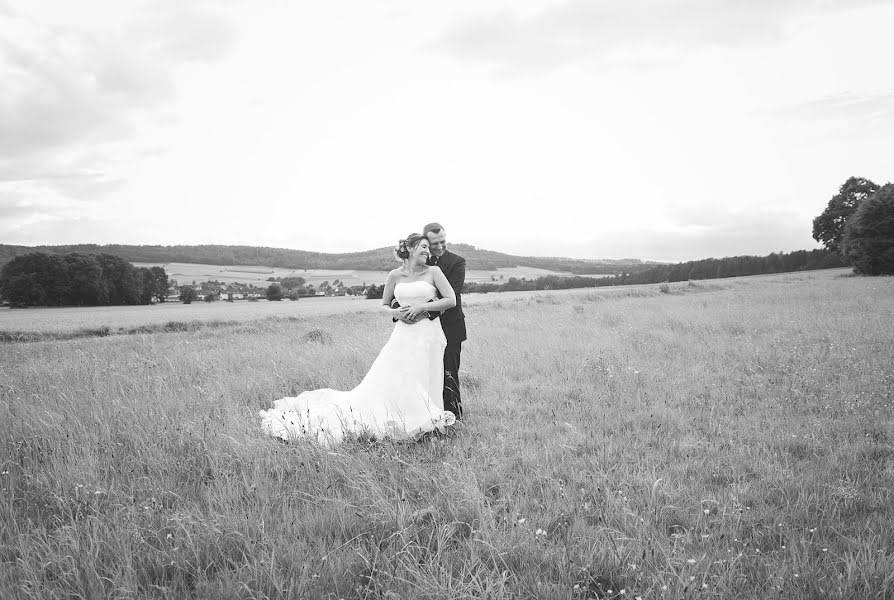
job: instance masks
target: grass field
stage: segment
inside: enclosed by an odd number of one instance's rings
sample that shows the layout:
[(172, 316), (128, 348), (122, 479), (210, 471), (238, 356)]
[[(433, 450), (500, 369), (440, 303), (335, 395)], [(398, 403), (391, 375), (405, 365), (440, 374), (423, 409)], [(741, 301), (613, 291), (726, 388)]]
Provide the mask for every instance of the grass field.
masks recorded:
[[(155, 305), (78, 307), (12, 309), (0, 306), (0, 341), (9, 338), (87, 337), (125, 333), (142, 328), (155, 328), (169, 323), (194, 325), (209, 324), (245, 323), (270, 318), (296, 319), (356, 312), (373, 312), (379, 309), (381, 301), (351, 296), (302, 298), (297, 301), (270, 302), (264, 299), (254, 302), (243, 301), (206, 303), (197, 301), (190, 304), (167, 302)], [(477, 294), (468, 294), (463, 297), (464, 304), (471, 305), (503, 301), (509, 298), (534, 297), (545, 294), (561, 297), (578, 294), (597, 293), (606, 295), (627, 294), (635, 288), (656, 289), (650, 286), (609, 287), (592, 290), (578, 289), (549, 292), (524, 292)]]
[(467, 417), (447, 438), (431, 437), (415, 443), (354, 442), (329, 450), (302, 443), (283, 444), (259, 436), (257, 411), (282, 396), (317, 387), (349, 388), (358, 383), (388, 336), (391, 323), (381, 315), (362, 312), (292, 318), (274, 317), (191, 331), (0, 345), (0, 597), (7, 598), (718, 598), (894, 598), (894, 278), (856, 278), (829, 271), (673, 286), (669, 295), (652, 286), (611, 293), (595, 290), (571, 294), (499, 295), (469, 307), (462, 376)]
[(264, 300), (253, 302), (243, 300), (235, 302), (218, 301), (209, 303), (198, 301), (188, 304), (180, 302), (169, 302), (146, 306), (121, 306), (38, 308), (20, 309), (0, 308), (0, 332), (64, 333), (108, 327), (113, 334), (121, 329), (127, 330), (140, 327), (162, 324), (172, 321), (183, 322), (237, 322), (242, 323), (270, 318), (303, 318), (362, 311), (373, 311), (379, 308), (381, 301), (367, 300), (362, 297), (342, 296), (302, 298), (296, 301), (287, 300), (275, 302)]

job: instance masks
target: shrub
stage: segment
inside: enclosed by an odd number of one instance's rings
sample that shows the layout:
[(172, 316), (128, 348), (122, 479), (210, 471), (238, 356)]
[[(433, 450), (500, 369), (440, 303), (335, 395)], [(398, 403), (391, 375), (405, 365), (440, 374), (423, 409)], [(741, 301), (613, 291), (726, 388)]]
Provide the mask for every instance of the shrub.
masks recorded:
[(383, 296), (385, 285), (377, 286), (373, 284), (367, 289), (366, 298), (369, 299), (381, 299)]
[(283, 288), (279, 285), (274, 283), (269, 286), (266, 291), (266, 297), (268, 301), (281, 301), (284, 297)]
[(303, 336), (304, 342), (311, 342), (323, 344), (332, 344), (332, 337), (330, 333), (321, 329), (312, 329)]
[(658, 289), (660, 293), (670, 293), (670, 287), (668, 282), (664, 281), (659, 284)]
[(846, 224), (843, 242), (843, 253), (853, 267), (855, 273), (865, 275), (877, 275), (894, 274), (894, 184), (889, 183), (864, 200)]

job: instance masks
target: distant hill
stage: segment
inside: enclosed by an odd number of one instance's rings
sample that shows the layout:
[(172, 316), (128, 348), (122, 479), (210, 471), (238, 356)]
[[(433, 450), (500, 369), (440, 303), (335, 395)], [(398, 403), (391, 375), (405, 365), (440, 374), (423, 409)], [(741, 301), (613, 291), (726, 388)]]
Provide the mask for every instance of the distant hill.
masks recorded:
[[(391, 248), (379, 248), (362, 252), (336, 254), (277, 248), (248, 246), (202, 245), (161, 246), (153, 245), (99, 245), (93, 244), (38, 246), (32, 247), (0, 244), (0, 266), (17, 256), (31, 252), (63, 254), (76, 252), (86, 254), (105, 253), (121, 257), (131, 262), (160, 264), (172, 262), (223, 265), (252, 265), (298, 269), (319, 269), (384, 271), (394, 268), (395, 262)], [(517, 256), (478, 248), (465, 244), (450, 244), (450, 249), (466, 258), (469, 269), (484, 270), (524, 266), (583, 275), (611, 275), (624, 272), (637, 273), (659, 263), (630, 259), (608, 260)]]

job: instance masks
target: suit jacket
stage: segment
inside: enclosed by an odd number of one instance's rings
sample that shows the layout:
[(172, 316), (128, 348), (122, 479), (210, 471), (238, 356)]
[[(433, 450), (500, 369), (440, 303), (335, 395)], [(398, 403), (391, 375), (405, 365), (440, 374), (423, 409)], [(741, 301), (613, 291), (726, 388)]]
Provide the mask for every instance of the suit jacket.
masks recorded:
[(456, 306), (440, 313), (440, 322), (448, 342), (461, 342), (467, 339), (464, 314), (462, 309), (461, 292), (465, 280), (466, 262), (463, 257), (446, 250), (442, 256), (435, 261), (433, 257), (429, 260), (429, 265), (436, 265), (440, 267), (454, 291), (456, 298)]

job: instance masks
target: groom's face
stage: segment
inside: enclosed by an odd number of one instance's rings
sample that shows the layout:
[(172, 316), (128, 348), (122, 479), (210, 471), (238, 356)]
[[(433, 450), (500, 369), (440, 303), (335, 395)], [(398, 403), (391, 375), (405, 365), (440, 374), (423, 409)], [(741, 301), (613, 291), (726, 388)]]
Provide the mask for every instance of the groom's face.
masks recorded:
[(441, 257), (446, 250), (446, 233), (444, 229), (441, 229), (439, 233), (429, 232), (426, 235), (427, 239), (428, 237), (431, 254), (436, 257)]

